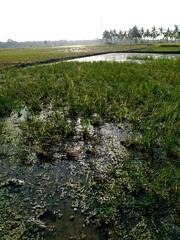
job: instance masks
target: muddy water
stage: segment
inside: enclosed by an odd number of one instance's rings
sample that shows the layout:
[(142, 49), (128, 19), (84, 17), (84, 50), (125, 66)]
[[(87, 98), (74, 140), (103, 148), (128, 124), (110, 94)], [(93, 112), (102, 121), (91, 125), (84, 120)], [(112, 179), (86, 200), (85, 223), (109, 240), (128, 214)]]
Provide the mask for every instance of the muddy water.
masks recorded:
[[(20, 145), (21, 130), (20, 126), (27, 114), (27, 110), (23, 109), (20, 117), (16, 114), (12, 114), (11, 117), (7, 118), (2, 121), (1, 136), (0, 161), (1, 165), (0, 172), (0, 181), (4, 187), (0, 188), (0, 193), (1, 201), (0, 212), (3, 212), (4, 219), (0, 221), (2, 229), (6, 229), (1, 222), (5, 222), (15, 221), (19, 224), (22, 223), (25, 227), (21, 229), (13, 225), (14, 233), (20, 236), (27, 236), (31, 239), (35, 239), (39, 236), (43, 239), (53, 239), (57, 240), (62, 239), (84, 239), (103, 240), (107, 239), (106, 235), (96, 227), (96, 223), (92, 203), (94, 191), (91, 187), (91, 183), (92, 177), (102, 176), (104, 179), (111, 168), (111, 164), (118, 160), (119, 161), (127, 154), (126, 149), (120, 144), (120, 140), (126, 139), (129, 135), (122, 127), (115, 124), (107, 123), (95, 129), (92, 125), (88, 125), (88, 131), (94, 138), (98, 139), (98, 143), (94, 147), (92, 155), (92, 147), (91, 143), (83, 141), (80, 136), (83, 130), (81, 119), (77, 119), (76, 126), (76, 130), (75, 143), (71, 143), (68, 147), (69, 151), (73, 149), (73, 155), (77, 151), (77, 156), (73, 159), (62, 153), (57, 150), (55, 154), (56, 160), (53, 164), (46, 162), (39, 162), (36, 156), (33, 152), (26, 153), (31, 164), (24, 164), (22, 160), (19, 156), (19, 150), (27, 147)], [(4, 236), (10, 236), (13, 229), (3, 230)], [(20, 182), (16, 184), (9, 184), (9, 178), (11, 183), (15, 180)], [(6, 204), (7, 211), (2, 207)], [(41, 118), (43, 113), (40, 113)]]
[(138, 57), (142, 58), (143, 57), (147, 57), (157, 59), (180, 59), (180, 54), (162, 54), (144, 53), (107, 53), (109, 54), (105, 54), (94, 56), (78, 58), (73, 60), (68, 60), (70, 61), (87, 62), (96, 62), (100, 61), (119, 62), (131, 61), (135, 62), (140, 63), (144, 62), (146, 60), (136, 59), (130, 59), (128, 58)]

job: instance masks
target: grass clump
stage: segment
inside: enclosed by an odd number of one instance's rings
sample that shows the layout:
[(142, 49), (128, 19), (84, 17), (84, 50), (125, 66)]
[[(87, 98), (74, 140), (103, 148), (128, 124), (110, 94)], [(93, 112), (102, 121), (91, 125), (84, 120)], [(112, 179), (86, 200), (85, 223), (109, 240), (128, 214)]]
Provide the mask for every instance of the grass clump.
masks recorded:
[(51, 66), (43, 67), (44, 66), (22, 69), (11, 69), (2, 73), (0, 93), (1, 100), (0, 109), (1, 115), (7, 114), (13, 110), (20, 110), (23, 106), (27, 106), (31, 112), (40, 112), (47, 104), (52, 103), (52, 110), (61, 109), (65, 112), (67, 118), (75, 118), (78, 116), (87, 119), (97, 113), (102, 119), (110, 121), (120, 121), (127, 120), (132, 122), (134, 126), (134, 130), (141, 133), (143, 137), (139, 140), (138, 144), (144, 149), (149, 150), (155, 147), (164, 148), (169, 155), (177, 155), (179, 112), (179, 67), (179, 60), (154, 60), (149, 63), (145, 63), (141, 65), (134, 63), (80, 63), (63, 63)]
[(98, 113), (101, 118), (110, 121), (122, 121), (125, 119), (133, 122), (135, 130), (140, 132), (143, 136), (140, 143), (144, 148), (149, 149), (156, 145), (164, 148), (170, 153), (175, 153), (178, 140), (179, 100), (179, 60), (154, 60), (149, 63), (138, 65), (134, 63), (80, 63), (63, 63), (56, 65), (44, 67), (37, 67), (22, 69), (9, 69), (1, 78), (2, 83), (0, 90), (1, 103), (0, 108), (1, 115), (7, 114), (13, 110), (21, 109), (24, 105), (34, 112), (40, 112), (47, 104), (52, 103), (53, 110), (60, 108), (65, 112), (67, 117), (75, 117), (80, 116), (83, 118), (91, 118), (92, 115)]

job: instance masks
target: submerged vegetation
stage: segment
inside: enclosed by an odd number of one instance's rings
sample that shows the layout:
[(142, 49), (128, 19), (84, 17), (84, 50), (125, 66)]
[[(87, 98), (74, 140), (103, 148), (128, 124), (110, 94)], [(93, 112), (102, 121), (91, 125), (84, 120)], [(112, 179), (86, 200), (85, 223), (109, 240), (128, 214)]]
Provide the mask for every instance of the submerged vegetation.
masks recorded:
[[(179, 217), (180, 212), (179, 205), (179, 152), (180, 66), (180, 60), (151, 59), (147, 62), (140, 64), (131, 62), (117, 63), (100, 62), (92, 63), (63, 62), (53, 65), (3, 69), (0, 70), (0, 112), (2, 121), (0, 123), (0, 138), (1, 146), (0, 159), (4, 165), (1, 171), (1, 182), (0, 193), (3, 197), (0, 207), (0, 215), (4, 216), (6, 227), (0, 218), (0, 229), (3, 234), (2, 239), (31, 239), (30, 231), (35, 239), (50, 239), (48, 233), (53, 232), (52, 224), (58, 215), (61, 222), (62, 216), (56, 205), (51, 205), (46, 193), (50, 189), (55, 202), (64, 199), (64, 195), (71, 191), (72, 207), (75, 213), (81, 208), (81, 214), (86, 214), (85, 226), (93, 223), (104, 234), (102, 238), (97, 235), (94, 239), (179, 239), (180, 234)], [(14, 194), (20, 194), (15, 203), (16, 206), (21, 197), (21, 208), (19, 212), (8, 214), (14, 211), (11, 200), (13, 192), (8, 194), (5, 187), (9, 182), (5, 181), (9, 173), (5, 171), (4, 167), (14, 161), (13, 170), (16, 175), (23, 177), (22, 171), (29, 168), (35, 180), (29, 178), (29, 189), (22, 187), (27, 194), (26, 199), (22, 192)], [(78, 172), (83, 171), (78, 179), (68, 173), (59, 163), (68, 164), (72, 172), (72, 164)], [(68, 177), (67, 181), (56, 178), (56, 173), (50, 173), (50, 165), (55, 169), (61, 169)], [(47, 217), (51, 218), (51, 224), (43, 237), (37, 226), (43, 231), (47, 226), (42, 225)], [(12, 119), (14, 115), (16, 131), (8, 128), (8, 122), (4, 123), (4, 119)], [(92, 239), (86, 233), (82, 232), (70, 239)], [(33, 205), (27, 196), (33, 197), (33, 190), (37, 198)], [(27, 217), (23, 217), (23, 207), (28, 203)], [(33, 186), (33, 181), (39, 181), (39, 185), (43, 185), (45, 189), (38, 189), (38, 184)], [(67, 218), (72, 223), (75, 216), (71, 213)], [(48, 181), (44, 180), (43, 170), (47, 173)], [(42, 169), (43, 163), (48, 165)], [(42, 205), (46, 202), (46, 210)], [(9, 144), (9, 149), (4, 148)], [(17, 170), (18, 164), (21, 171)], [(52, 239), (58, 239), (57, 235)], [(16, 156), (13, 160), (12, 154)], [(33, 211), (28, 209), (33, 207)]]

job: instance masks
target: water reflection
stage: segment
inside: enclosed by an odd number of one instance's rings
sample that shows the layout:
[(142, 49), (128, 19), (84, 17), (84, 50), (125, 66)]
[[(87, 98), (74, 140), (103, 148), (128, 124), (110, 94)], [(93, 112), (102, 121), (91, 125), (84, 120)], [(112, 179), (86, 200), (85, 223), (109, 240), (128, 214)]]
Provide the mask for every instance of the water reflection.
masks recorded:
[(103, 54), (94, 56), (78, 58), (77, 59), (69, 60), (69, 61), (88, 62), (109, 61), (112, 62), (117, 62), (134, 61), (140, 63), (146, 61), (144, 60), (153, 59), (180, 59), (180, 54), (163, 54), (145, 53), (109, 53), (107, 54)]

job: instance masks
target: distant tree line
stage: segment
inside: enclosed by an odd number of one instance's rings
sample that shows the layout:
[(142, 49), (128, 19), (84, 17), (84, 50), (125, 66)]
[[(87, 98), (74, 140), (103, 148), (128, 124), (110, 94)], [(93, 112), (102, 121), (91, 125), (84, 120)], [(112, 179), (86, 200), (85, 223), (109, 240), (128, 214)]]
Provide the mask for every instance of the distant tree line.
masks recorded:
[(90, 40), (67, 40), (49, 41), (46, 40), (42, 41), (32, 41), (18, 42), (11, 39), (8, 39), (7, 42), (0, 42), (0, 48), (28, 48), (33, 47), (31, 48), (38, 47), (51, 47), (60, 46), (77, 45), (83, 45), (94, 44), (98, 44), (100, 43), (100, 39)]
[(170, 41), (179, 42), (180, 38), (180, 29), (178, 25), (174, 25), (174, 28), (172, 29), (169, 28), (165, 29), (162, 27), (159, 28), (153, 27), (150, 29), (138, 28), (136, 25), (126, 31), (119, 30), (118, 33), (115, 29), (110, 31), (106, 30), (103, 33), (103, 38), (105, 42), (110, 44), (117, 43), (142, 43), (151, 41), (153, 42), (157, 41), (168, 42)]

